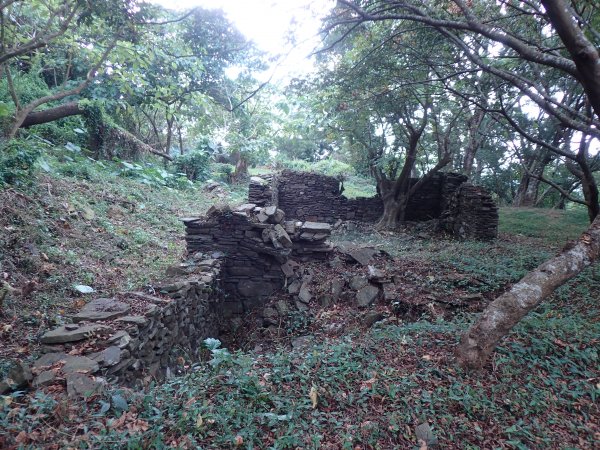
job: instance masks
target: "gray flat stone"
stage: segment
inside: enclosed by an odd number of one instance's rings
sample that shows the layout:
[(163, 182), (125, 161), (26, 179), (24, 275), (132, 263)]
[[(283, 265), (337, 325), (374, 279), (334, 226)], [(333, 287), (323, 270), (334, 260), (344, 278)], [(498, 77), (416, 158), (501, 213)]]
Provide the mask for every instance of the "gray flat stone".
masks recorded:
[(368, 284), (368, 280), (366, 276), (361, 275), (357, 275), (352, 277), (349, 284), (350, 288), (354, 290), (359, 290)]
[(358, 306), (363, 307), (368, 306), (376, 300), (378, 296), (380, 291), (377, 287), (371, 285), (367, 285), (362, 288), (357, 292), (356, 297), (357, 302)]
[(301, 229), (303, 231), (315, 232), (316, 234), (317, 232), (326, 233), (328, 236), (331, 232), (331, 225), (327, 223), (313, 222), (307, 221), (302, 224)]
[(113, 299), (103, 298), (99, 298), (93, 300), (84, 307), (81, 311), (72, 317), (75, 322), (86, 321), (108, 320), (127, 314), (131, 308), (128, 304)]
[(41, 387), (46, 386), (51, 384), (55, 381), (56, 377), (56, 371), (54, 370), (47, 370), (42, 372), (35, 378), (33, 383), (34, 387)]
[(97, 362), (90, 358), (83, 356), (72, 356), (68, 355), (67, 360), (62, 368), (63, 374), (77, 373), (93, 373), (99, 370), (99, 366)]
[(103, 384), (94, 378), (84, 374), (78, 373), (70, 373), (66, 378), (68, 396), (72, 398), (81, 397), (87, 398), (93, 395), (101, 393), (103, 389)]
[(142, 326), (147, 324), (148, 323), (148, 319), (146, 317), (137, 315), (128, 315), (130, 316), (126, 316), (118, 318), (117, 321), (121, 322), (130, 323)]
[(102, 351), (103, 361), (104, 359), (104, 365), (111, 366), (115, 365), (120, 362), (121, 356), (121, 349), (117, 346), (110, 346)]
[(353, 259), (363, 266), (367, 266), (371, 261), (374, 255), (378, 253), (378, 250), (371, 248), (355, 248), (348, 251), (347, 254)]
[(49, 367), (55, 364), (60, 361), (65, 362), (69, 356), (63, 352), (57, 352), (55, 353), (49, 353), (42, 355), (39, 359), (34, 362), (33, 367), (36, 369), (40, 369), (45, 367)]
[(308, 283), (303, 283), (300, 289), (298, 296), (299, 300), (306, 304), (308, 304), (312, 298), (312, 295), (309, 288)]
[(44, 344), (57, 344), (70, 342), (74, 342), (86, 339), (96, 332), (109, 329), (109, 328), (101, 325), (92, 324), (80, 326), (75, 330), (68, 330), (63, 326), (47, 332), (41, 337), (40, 341)]

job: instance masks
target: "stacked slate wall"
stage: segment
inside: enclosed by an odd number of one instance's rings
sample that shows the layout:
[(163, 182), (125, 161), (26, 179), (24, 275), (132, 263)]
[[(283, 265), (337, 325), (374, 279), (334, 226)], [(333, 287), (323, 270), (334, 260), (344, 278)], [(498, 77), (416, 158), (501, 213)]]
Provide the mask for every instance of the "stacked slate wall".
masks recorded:
[[(261, 205), (273, 205), (283, 210), (288, 217), (306, 220), (333, 223), (338, 220), (352, 220), (364, 222), (376, 222), (383, 214), (383, 204), (380, 197), (347, 199), (341, 192), (341, 183), (337, 178), (310, 172), (299, 172), (285, 170), (267, 178), (252, 177), (249, 189), (249, 202)], [(461, 174), (438, 172), (409, 199), (405, 219), (411, 221), (425, 221), (444, 217), (448, 224), (445, 229), (462, 237), (482, 238), (486, 239), (497, 235), (497, 210), (491, 197), (484, 189), (478, 187), (477, 196), (469, 189), (458, 189), (466, 183), (467, 177)], [(455, 216), (457, 222), (477, 218), (477, 226), (462, 227), (464, 232), (457, 232), (462, 228), (449, 225)], [(413, 184), (419, 180), (415, 178), (409, 182)], [(466, 196), (463, 200), (459, 196)]]
[(188, 356), (197, 356), (203, 340), (209, 337), (218, 337), (221, 320), (220, 306), (222, 301), (220, 278), (222, 259), (199, 254), (187, 261), (169, 269), (169, 277), (154, 287), (156, 296), (145, 292), (124, 292), (112, 298), (96, 298), (71, 318), (75, 323), (63, 325), (47, 332), (40, 338), (45, 354), (35, 362), (32, 370), (36, 377), (33, 383), (35, 387), (42, 387), (64, 378), (70, 395), (84, 395), (101, 387), (102, 380), (108, 378), (127, 383), (132, 383), (147, 376), (162, 377), (168, 367), (174, 367), (181, 350)]
[(497, 237), (498, 215), (498, 211), (496, 206), (489, 194), (483, 188), (466, 183), (463, 183), (453, 195), (450, 200), (447, 208), (444, 212), (441, 219), (441, 225), (443, 229), (456, 236), (464, 238), (475, 236), (481, 239), (491, 240)]
[(333, 249), (327, 241), (332, 228), (328, 224), (305, 221), (285, 221), (282, 211), (274, 207), (260, 207), (255, 204), (244, 204), (232, 211), (227, 208), (210, 212), (206, 217), (184, 219), (188, 253), (218, 251), (225, 259), (221, 276), (223, 281), (222, 286), (225, 294), (220, 310), (225, 319), (237, 321), (246, 313), (262, 305), (272, 293), (284, 286), (286, 273), (291, 270), (290, 261), (307, 261), (325, 258)]

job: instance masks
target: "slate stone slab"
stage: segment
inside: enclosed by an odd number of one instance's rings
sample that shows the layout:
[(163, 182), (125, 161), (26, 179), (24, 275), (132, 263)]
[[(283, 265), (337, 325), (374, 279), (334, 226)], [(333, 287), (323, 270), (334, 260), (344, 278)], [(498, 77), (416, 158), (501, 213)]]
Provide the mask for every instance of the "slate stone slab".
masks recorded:
[(331, 225), (327, 223), (307, 221), (302, 224), (301, 229), (301, 230), (305, 231), (314, 232), (318, 232), (330, 234), (331, 232)]
[(72, 398), (81, 397), (87, 398), (93, 395), (101, 393), (103, 389), (103, 384), (92, 377), (81, 373), (70, 373), (66, 378), (68, 396)]
[(109, 320), (126, 314), (130, 311), (131, 307), (127, 304), (114, 299), (104, 298), (98, 298), (85, 305), (81, 311), (72, 317), (74, 322), (87, 321)]
[(378, 296), (380, 291), (377, 287), (371, 285), (367, 285), (362, 288), (357, 292), (356, 297), (357, 302), (358, 306), (363, 307), (368, 306), (376, 300)]
[(68, 355), (65, 363), (61, 370), (65, 374), (73, 373), (77, 372), (82, 373), (93, 373), (99, 370), (99, 366), (98, 363), (90, 358), (83, 356), (72, 356)]
[(80, 326), (74, 330), (69, 330), (62, 326), (47, 332), (40, 338), (41, 343), (46, 344), (58, 344), (83, 340), (89, 338), (93, 333), (101, 331), (108, 330), (109, 328), (105, 326), (94, 324)]

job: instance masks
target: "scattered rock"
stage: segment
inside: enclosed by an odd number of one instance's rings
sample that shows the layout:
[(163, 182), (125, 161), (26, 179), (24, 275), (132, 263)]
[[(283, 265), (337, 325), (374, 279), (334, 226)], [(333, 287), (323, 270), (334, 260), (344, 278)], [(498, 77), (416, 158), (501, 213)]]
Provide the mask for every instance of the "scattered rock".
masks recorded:
[(314, 336), (310, 335), (305, 335), (307, 336), (300, 336), (296, 338), (291, 341), (292, 348), (296, 350), (303, 349), (304, 349), (310, 346), (314, 339)]
[(431, 447), (437, 445), (438, 441), (434, 433), (429, 424), (426, 422), (419, 425), (415, 428), (415, 435), (418, 441), (420, 440), (424, 442), (428, 446), (426, 447)]
[(95, 378), (81, 373), (72, 373), (66, 376), (67, 389), (67, 393), (70, 398), (82, 397), (87, 398), (93, 395), (102, 393), (103, 388), (103, 383)]
[(378, 283), (386, 282), (390, 282), (390, 278), (386, 275), (384, 271), (369, 264), (368, 269), (368, 277), (370, 281)]
[(278, 313), (281, 317), (286, 317), (289, 312), (289, 307), (286, 301), (284, 300), (280, 300), (275, 303), (275, 307)]
[(294, 271), (292, 266), (289, 261), (281, 265), (281, 269), (285, 276), (289, 278), (290, 276), (291, 278), (294, 274)]
[(34, 379), (33, 384), (34, 387), (42, 387), (50, 385), (56, 380), (57, 370), (47, 370), (42, 372)]
[(371, 304), (376, 300), (378, 296), (380, 291), (377, 287), (371, 285), (367, 285), (362, 288), (358, 291), (356, 295), (356, 299), (358, 306), (363, 307), (369, 306)]
[(307, 282), (304, 282), (301, 287), (299, 292), (298, 297), (303, 303), (308, 304), (312, 298), (312, 293), (311, 295), (310, 290)]
[(22, 362), (18, 362), (15, 366), (10, 369), (5, 380), (0, 383), (0, 395), (1, 395), (14, 390), (23, 389), (27, 387), (33, 379), (30, 367)]
[(387, 302), (395, 300), (397, 296), (396, 291), (396, 285), (393, 283), (387, 283), (383, 285), (383, 296), (384, 300), (389, 301)]
[(288, 293), (293, 295), (299, 293), (302, 283), (300, 280), (294, 280), (288, 287)]
[(333, 301), (338, 301), (342, 293), (345, 283), (343, 280), (338, 279), (334, 279), (331, 283), (331, 292)]
[(362, 324), (367, 328), (384, 319), (385, 317), (383, 313), (375, 311), (371, 311), (364, 314), (361, 320), (362, 320)]
[(85, 285), (73, 285), (73, 289), (79, 293), (83, 294), (87, 294), (95, 292), (95, 291), (92, 287)]
[(331, 295), (321, 295), (323, 296), (319, 297), (319, 304), (323, 307), (327, 307), (331, 305), (333, 300)]
[(57, 352), (53, 353), (48, 353), (43, 355), (33, 363), (33, 368), (38, 370), (44, 368), (52, 366), (57, 363), (61, 361), (64, 363), (67, 359), (70, 356), (63, 352)]
[(352, 277), (352, 278), (349, 285), (351, 289), (358, 291), (359, 290), (368, 284), (368, 280), (366, 276), (360, 275), (356, 275)]

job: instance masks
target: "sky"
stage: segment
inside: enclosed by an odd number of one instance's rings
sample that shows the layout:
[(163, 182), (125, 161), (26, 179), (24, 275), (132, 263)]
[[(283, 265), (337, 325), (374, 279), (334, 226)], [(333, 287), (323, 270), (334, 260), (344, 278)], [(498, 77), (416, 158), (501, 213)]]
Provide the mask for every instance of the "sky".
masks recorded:
[[(227, 16), (246, 37), (251, 40), (262, 50), (272, 55), (282, 55), (279, 64), (271, 70), (261, 76), (261, 78), (269, 78), (272, 74), (275, 81), (288, 79), (293, 76), (309, 72), (313, 67), (308, 58), (309, 54), (319, 45), (318, 34), (320, 23), (319, 18), (325, 16), (334, 5), (335, 0), (175, 0), (148, 0), (170, 9), (183, 10), (198, 6), (209, 9), (222, 9)], [(293, 27), (296, 40), (296, 46), (289, 43), (290, 27)]]

